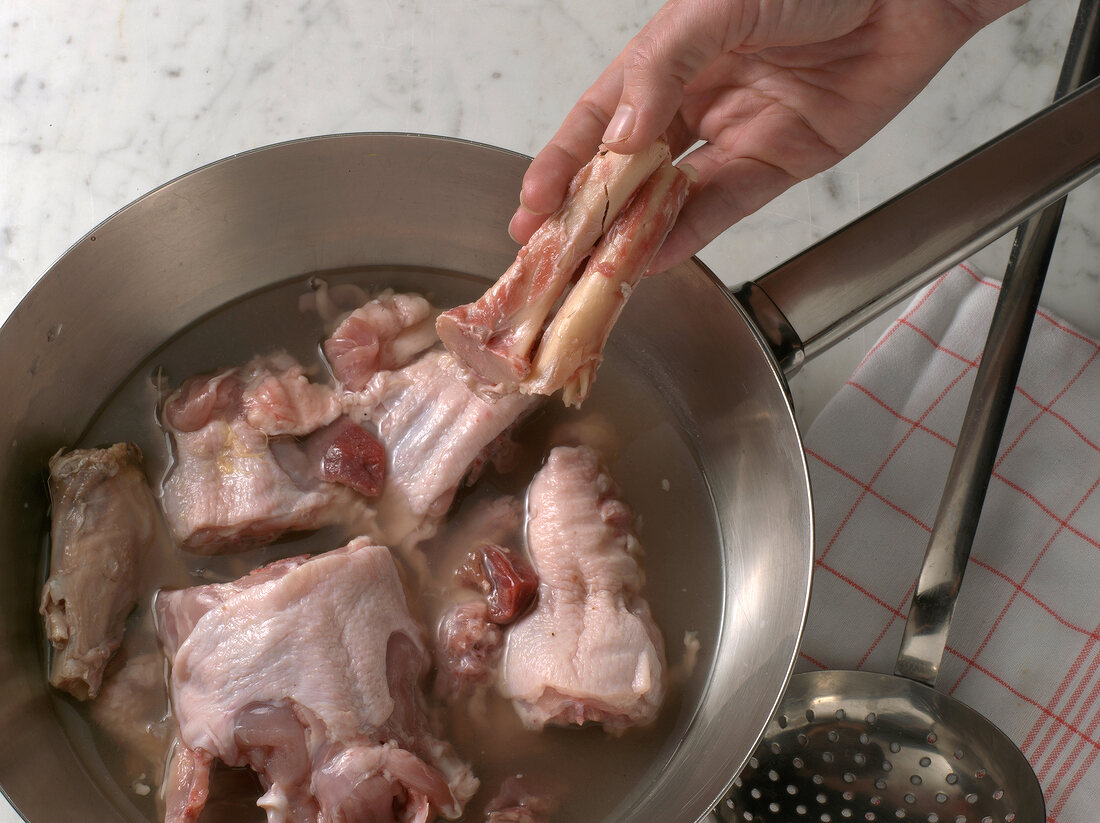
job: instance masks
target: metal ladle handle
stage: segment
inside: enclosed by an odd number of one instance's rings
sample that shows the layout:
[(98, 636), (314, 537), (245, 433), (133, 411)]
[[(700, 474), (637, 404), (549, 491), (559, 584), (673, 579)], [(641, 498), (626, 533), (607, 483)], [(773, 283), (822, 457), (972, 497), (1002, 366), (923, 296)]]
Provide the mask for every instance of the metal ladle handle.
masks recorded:
[[(955, 603), (960, 588), (1045, 277), (1065, 203), (1064, 197), (1019, 227), (955, 451), (906, 624), (894, 673), (933, 687), (938, 676)], [(1057, 89), (1056, 99), (1098, 74), (1098, 2), (1086, 0), (1080, 6)]]

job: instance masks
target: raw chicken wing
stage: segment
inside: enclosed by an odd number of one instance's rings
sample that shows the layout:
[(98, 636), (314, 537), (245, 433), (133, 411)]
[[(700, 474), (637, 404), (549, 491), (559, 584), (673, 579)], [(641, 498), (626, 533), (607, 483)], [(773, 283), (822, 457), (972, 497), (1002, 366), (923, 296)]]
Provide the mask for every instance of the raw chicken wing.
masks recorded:
[(653, 721), (663, 700), (664, 644), (642, 593), (643, 576), (636, 558), (640, 551), (632, 529), (632, 515), (593, 450), (583, 447), (556, 447), (530, 485), (528, 500), (528, 550), (540, 583), (536, 608), (508, 629), (502, 667), (502, 689), (528, 728), (597, 722), (613, 732)]

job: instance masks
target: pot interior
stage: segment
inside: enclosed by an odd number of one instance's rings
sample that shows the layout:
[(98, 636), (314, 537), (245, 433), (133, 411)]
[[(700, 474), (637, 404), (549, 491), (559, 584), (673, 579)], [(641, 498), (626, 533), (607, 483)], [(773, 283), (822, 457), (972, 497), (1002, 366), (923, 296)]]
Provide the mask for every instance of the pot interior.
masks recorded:
[[(471, 299), (509, 265), (516, 251), (505, 232), (527, 159), (498, 149), (441, 138), (404, 135), (343, 135), (284, 144), (230, 158), (174, 181), (122, 210), (80, 241), (48, 272), (0, 331), (0, 375), (10, 389), (0, 432), (0, 521), (8, 571), (0, 581), (0, 724), (9, 742), (0, 753), (0, 785), (17, 809), (32, 823), (88, 818), (106, 821), (152, 819), (150, 801), (135, 797), (74, 703), (51, 692), (45, 682), (45, 651), (37, 608), (47, 526), (46, 462), (57, 449), (130, 438), (143, 447), (155, 483), (164, 446), (152, 416), (150, 377), (177, 381), (284, 345), (304, 360), (316, 355), (316, 335), (295, 305), (311, 279), (423, 291), (443, 306)], [(531, 421), (532, 438), (539, 441), (555, 424), (585, 421), (611, 429), (621, 445), (609, 466), (641, 520), (649, 598), (668, 645), (670, 667), (681, 659), (685, 632), (696, 632), (702, 648), (698, 664), (642, 744), (602, 739), (599, 730), (546, 732), (535, 747), (566, 763), (577, 749), (578, 782), (598, 764), (606, 778), (588, 790), (587, 817), (561, 812), (569, 820), (695, 820), (714, 802), (750, 753), (789, 677), (806, 609), (812, 553), (810, 503), (801, 446), (782, 381), (753, 330), (718, 281), (694, 261), (644, 283), (631, 300), (612, 337), (596, 388), (580, 413), (556, 409)], [(277, 549), (282, 555), (333, 548), (321, 534)]]

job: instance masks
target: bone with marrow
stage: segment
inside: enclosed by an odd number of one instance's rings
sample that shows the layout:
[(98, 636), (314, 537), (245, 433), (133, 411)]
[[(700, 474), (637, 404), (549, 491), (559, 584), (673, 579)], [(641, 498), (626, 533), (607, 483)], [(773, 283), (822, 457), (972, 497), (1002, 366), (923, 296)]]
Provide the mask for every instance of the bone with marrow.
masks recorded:
[[(514, 263), (479, 300), (442, 313), (435, 324), (445, 346), (475, 377), (483, 393), (495, 396), (515, 392), (550, 395), (563, 388), (565, 403), (579, 406), (586, 396), (610, 331), (634, 285), (645, 273), (675, 221), (687, 195), (689, 176), (672, 165), (667, 142), (662, 139), (635, 155), (619, 155), (604, 147), (572, 180), (563, 205), (544, 222), (518, 254)], [(549, 317), (587, 257), (590, 261), (548, 328), (543, 331)]]

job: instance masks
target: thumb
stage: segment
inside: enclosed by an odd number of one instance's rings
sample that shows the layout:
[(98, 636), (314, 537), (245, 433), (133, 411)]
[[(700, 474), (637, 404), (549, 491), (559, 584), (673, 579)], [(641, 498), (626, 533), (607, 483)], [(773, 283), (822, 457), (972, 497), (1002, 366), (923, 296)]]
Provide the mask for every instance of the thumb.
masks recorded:
[(616, 108), (603, 135), (603, 143), (616, 152), (633, 153), (647, 146), (664, 133), (672, 122), (683, 100), (685, 86), (693, 80), (725, 50), (736, 45), (728, 43), (732, 29), (731, 18), (736, 14), (741, 17), (742, 3), (735, 0), (672, 0), (633, 38), (618, 58), (622, 73), (622, 92)]

